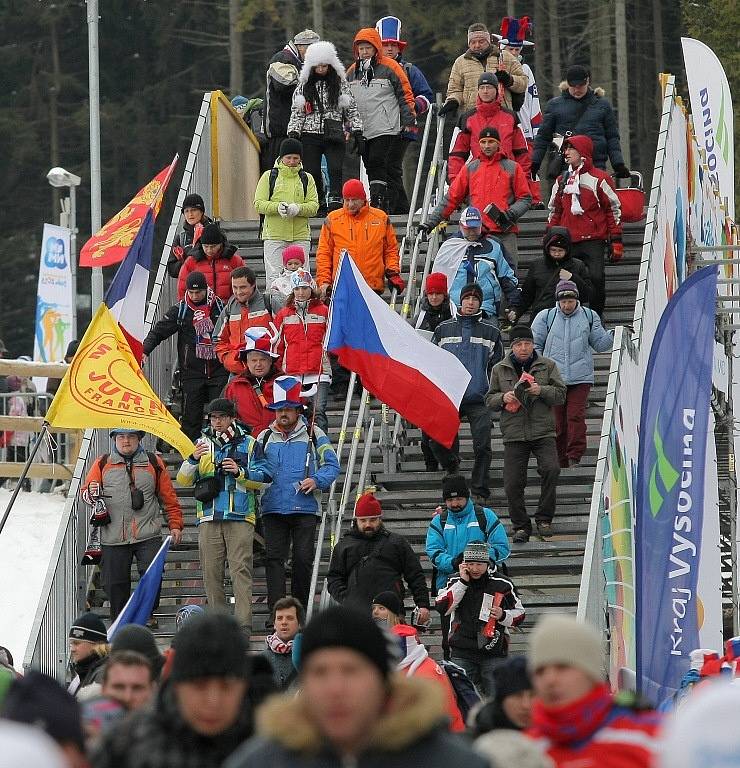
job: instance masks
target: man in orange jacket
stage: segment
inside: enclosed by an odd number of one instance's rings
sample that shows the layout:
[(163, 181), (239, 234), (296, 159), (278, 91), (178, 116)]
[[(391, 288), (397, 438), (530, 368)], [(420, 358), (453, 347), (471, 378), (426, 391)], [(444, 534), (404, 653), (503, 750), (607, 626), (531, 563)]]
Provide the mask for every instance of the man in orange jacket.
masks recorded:
[(508, 261), (516, 268), (518, 262), (517, 231), (516, 221), (530, 208), (532, 199), (527, 179), (520, 165), (507, 157), (501, 150), (499, 133), (495, 128), (488, 126), (481, 129), (479, 136), (481, 155), (464, 166), (458, 173), (448, 191), (424, 224), (420, 225), (421, 230), (427, 232), (449, 216), (468, 198), (469, 205), (477, 208), (483, 212), (483, 228), (500, 242)]
[(347, 250), (368, 284), (377, 293), (382, 294), (385, 288), (385, 281), (400, 294), (405, 288), (405, 282), (400, 275), (398, 246), (394, 229), (387, 214), (383, 211), (368, 205), (364, 187), (359, 179), (349, 179), (343, 186), (343, 208), (329, 213), (322, 228), (316, 255), (316, 281), (319, 286), (321, 297), (325, 298), (334, 279), (342, 251)]

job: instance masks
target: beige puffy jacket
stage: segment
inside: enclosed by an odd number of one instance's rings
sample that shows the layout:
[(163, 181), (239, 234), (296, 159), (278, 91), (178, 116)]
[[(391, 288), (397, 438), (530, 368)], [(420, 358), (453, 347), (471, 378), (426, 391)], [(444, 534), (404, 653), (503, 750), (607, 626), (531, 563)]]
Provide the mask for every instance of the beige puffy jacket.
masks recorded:
[(512, 110), (511, 92), (518, 93), (524, 93), (528, 85), (528, 79), (519, 60), (506, 50), (501, 52), (503, 66), (499, 66), (499, 57), (493, 48), (485, 63), (474, 57), (470, 50), (458, 57), (453, 64), (448, 83), (446, 99), (455, 99), (460, 105), (458, 112), (460, 114), (476, 107), (476, 102), (479, 76), (485, 71), (494, 72), (500, 69), (505, 69), (512, 77), (514, 81), (511, 88), (503, 88), (502, 105)]

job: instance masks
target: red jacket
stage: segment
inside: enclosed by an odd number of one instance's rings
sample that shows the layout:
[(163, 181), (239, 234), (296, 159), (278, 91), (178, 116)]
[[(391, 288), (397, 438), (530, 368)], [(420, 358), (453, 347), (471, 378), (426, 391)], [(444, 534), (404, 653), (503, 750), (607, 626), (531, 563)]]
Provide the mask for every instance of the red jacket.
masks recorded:
[(558, 768), (654, 768), (657, 764), (659, 744), (660, 716), (652, 710), (636, 710), (613, 702), (607, 683), (596, 687), (583, 698), (565, 707), (549, 708), (536, 699), (533, 710), (533, 722), (528, 734), (542, 745)]
[(260, 381), (246, 371), (232, 379), (224, 391), (224, 397), (235, 403), (236, 407), (238, 420), (251, 428), (251, 433), (254, 438), (267, 428), (275, 420), (275, 412), (266, 408), (267, 404), (273, 402), (273, 380), (282, 373), (274, 367), (272, 371)]
[(266, 306), (263, 294), (256, 289), (248, 301), (247, 305), (242, 305), (234, 296), (229, 300), (220, 316), (213, 335), (216, 343), (216, 353), (223, 366), (231, 373), (238, 374), (243, 372), (246, 368), (246, 362), (240, 358), (239, 354), (244, 345), (244, 333), (248, 328), (257, 326), (266, 328), (270, 331), (270, 335), (274, 337), (275, 329), (271, 315)]
[(571, 173), (570, 168), (554, 182), (549, 203), (550, 214), (548, 222), (548, 226), (562, 226), (568, 229), (573, 243), (589, 240), (620, 241), (622, 236), (620, 203), (612, 179), (607, 172), (594, 167), (591, 159), (593, 144), (590, 138), (583, 136), (572, 136), (568, 140), (582, 156), (583, 164), (579, 174), (579, 200), (583, 213), (577, 214), (572, 212), (573, 195), (564, 190)]
[(501, 106), (498, 98), (492, 102), (483, 102), (478, 98), (476, 108), (463, 114), (459, 121), (459, 130), (453, 147), (449, 154), (448, 169), (448, 179), (451, 184), (467, 161), (470, 154), (476, 159), (482, 156), (479, 144), (479, 133), (485, 127), (492, 127), (498, 131), (500, 138), (500, 150), (505, 156), (518, 162), (527, 176), (531, 166), (527, 143), (519, 124), (519, 120), (515, 113)]
[(236, 268), (244, 264), (243, 259), (236, 252), (236, 246), (225, 244), (223, 249), (215, 259), (208, 258), (199, 244), (190, 255), (186, 258), (179, 272), (178, 279), (178, 297), (181, 301), (185, 296), (187, 276), (194, 271), (200, 271), (204, 276), (209, 286), (223, 302), (227, 302), (232, 295), (231, 280), (231, 272)]
[(278, 334), (278, 352), (281, 356), (281, 367), (286, 374), (330, 374), (328, 360), (323, 353), (323, 343), (328, 320), (328, 308), (323, 302), (315, 298), (311, 299), (304, 320), (299, 315), (291, 296), (288, 305), (279, 312), (275, 318), (275, 324)]
[[(463, 166), (442, 200), (431, 214), (427, 222), (432, 228), (449, 217), (466, 199), (483, 213), (483, 226), (492, 232), (503, 232), (499, 224), (484, 213), (484, 209), (492, 202), (499, 210), (508, 212), (515, 222), (530, 208), (532, 198), (527, 180), (521, 166), (499, 151), (490, 158), (484, 155)], [(515, 226), (505, 231), (516, 233), (519, 229)]]

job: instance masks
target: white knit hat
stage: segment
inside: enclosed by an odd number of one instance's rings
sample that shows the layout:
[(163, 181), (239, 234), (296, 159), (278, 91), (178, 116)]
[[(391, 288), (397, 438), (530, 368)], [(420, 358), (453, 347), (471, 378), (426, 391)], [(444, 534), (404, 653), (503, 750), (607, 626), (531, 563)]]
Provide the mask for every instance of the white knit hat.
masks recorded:
[(602, 640), (598, 632), (591, 626), (578, 622), (571, 616), (552, 614), (542, 619), (537, 625), (531, 635), (528, 656), (529, 669), (533, 671), (550, 664), (561, 664), (580, 669), (596, 682), (601, 682), (605, 679), (604, 662), (604, 650)]

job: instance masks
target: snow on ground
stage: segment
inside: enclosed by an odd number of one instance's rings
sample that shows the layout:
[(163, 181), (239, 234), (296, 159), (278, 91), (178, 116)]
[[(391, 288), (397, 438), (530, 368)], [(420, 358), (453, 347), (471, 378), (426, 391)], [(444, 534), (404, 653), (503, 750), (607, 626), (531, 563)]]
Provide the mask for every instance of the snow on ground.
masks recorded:
[[(50, 557), (65, 502), (63, 495), (20, 492), (0, 537), (0, 645), (7, 647), (13, 655), (16, 669), (20, 670), (48, 567)], [(0, 488), (0, 519), (4, 513), (11, 496), (11, 492)]]

